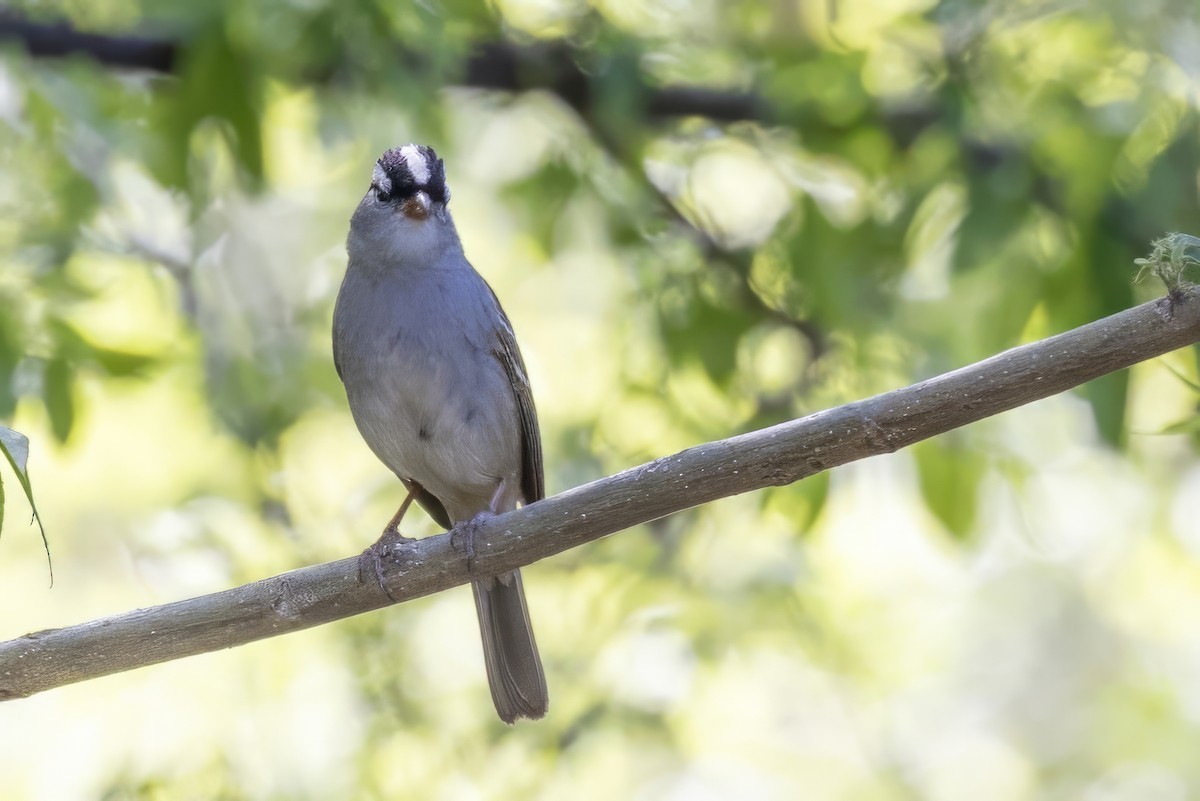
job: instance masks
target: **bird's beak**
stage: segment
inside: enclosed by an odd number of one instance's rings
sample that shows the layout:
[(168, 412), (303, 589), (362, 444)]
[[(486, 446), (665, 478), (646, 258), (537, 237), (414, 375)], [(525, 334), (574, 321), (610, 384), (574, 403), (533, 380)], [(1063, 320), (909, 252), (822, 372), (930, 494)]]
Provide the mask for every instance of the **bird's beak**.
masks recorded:
[(430, 217), (432, 202), (427, 193), (423, 191), (418, 191), (410, 198), (404, 201), (400, 207), (401, 212), (408, 218), (414, 220), (424, 220)]

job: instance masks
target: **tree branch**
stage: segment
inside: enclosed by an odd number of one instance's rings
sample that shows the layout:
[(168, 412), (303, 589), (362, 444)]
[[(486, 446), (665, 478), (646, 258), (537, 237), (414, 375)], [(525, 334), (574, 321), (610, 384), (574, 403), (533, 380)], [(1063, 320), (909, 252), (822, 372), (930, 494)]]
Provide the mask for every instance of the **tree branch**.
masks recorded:
[(431, 594), (468, 582), (472, 576), (500, 574), (627, 528), (714, 500), (770, 486), (784, 485), (852, 461), (897, 450), (927, 438), (1071, 388), (1136, 363), (1200, 341), (1200, 289), (1192, 285), (1169, 296), (911, 386), (761, 430), (701, 445), (565, 492), (521, 509), (483, 521), (476, 530), (471, 568), (449, 533), (390, 546), (381, 558), (383, 587), (377, 581), (373, 562), (364, 556), (308, 567), (218, 593), (118, 615), (65, 628), (42, 631), (0, 643), (0, 700), (23, 697), (59, 686), (291, 632)]
[(173, 70), (177, 48), (172, 41), (130, 36), (115, 36), (85, 33), (76, 30), (65, 22), (51, 23), (38, 23), (26, 20), (13, 11), (0, 12), (0, 38), (20, 42), (32, 57), (61, 57), (71, 55), (88, 55), (98, 62), (112, 67), (141, 69), (165, 73)]
[[(546, 88), (576, 110), (588, 109), (594, 101), (591, 77), (577, 64), (570, 47), (563, 42), (540, 46), (521, 46), (506, 42), (485, 42), (477, 44), (463, 63), (457, 86), (518, 92), (536, 88)], [(13, 12), (0, 12), (0, 39), (20, 43), (33, 57), (87, 56), (108, 67), (138, 69), (171, 74), (186, 43), (170, 39), (81, 33), (66, 22), (44, 23), (30, 21)], [(755, 91), (724, 90), (701, 87), (652, 87), (639, 78), (637, 88), (645, 113), (653, 118), (699, 116), (722, 122), (765, 120), (770, 116), (768, 103)], [(417, 64), (424, 61), (420, 53), (399, 53), (399, 62)]]

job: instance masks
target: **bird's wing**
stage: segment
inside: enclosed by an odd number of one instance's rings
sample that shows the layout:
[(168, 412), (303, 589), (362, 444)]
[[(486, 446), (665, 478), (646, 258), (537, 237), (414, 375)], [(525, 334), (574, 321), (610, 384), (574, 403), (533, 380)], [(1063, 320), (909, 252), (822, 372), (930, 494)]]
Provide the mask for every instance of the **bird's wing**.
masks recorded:
[(540, 432), (535, 405), (525, 366), (511, 324), (497, 300), (496, 305), (502, 323), (497, 328), (497, 342), (493, 352), (505, 371), (514, 394), (521, 429), (522, 451), (522, 491), (526, 505), (545, 497), (543, 459)]

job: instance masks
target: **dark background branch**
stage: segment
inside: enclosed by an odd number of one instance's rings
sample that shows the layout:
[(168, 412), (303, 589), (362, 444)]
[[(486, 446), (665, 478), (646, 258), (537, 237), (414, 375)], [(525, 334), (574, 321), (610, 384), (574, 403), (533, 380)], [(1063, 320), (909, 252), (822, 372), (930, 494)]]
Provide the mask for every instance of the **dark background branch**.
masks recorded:
[[(594, 101), (590, 79), (565, 45), (523, 46), (502, 42), (487, 42), (475, 46), (463, 64), (458, 86), (516, 92), (537, 88), (550, 90), (578, 112), (590, 108)], [(40, 23), (27, 20), (14, 13), (0, 13), (0, 39), (18, 43), (33, 57), (87, 56), (106, 66), (172, 73), (183, 43), (163, 38), (105, 35), (80, 32), (67, 23)], [(643, 81), (639, 88), (645, 113), (654, 117), (699, 116), (722, 122), (767, 119), (768, 103), (754, 91), (728, 91), (697, 87), (651, 87)], [(400, 54), (403, 63), (420, 63), (420, 54)]]
[(1200, 341), (1200, 289), (1192, 288), (911, 386), (722, 441), (707, 443), (591, 483), (482, 523), (476, 530), (472, 570), (450, 533), (392, 546), (382, 562), (385, 589), (377, 584), (373, 564), (356, 557), (306, 568), (219, 593), (119, 615), (66, 628), (34, 633), (0, 644), (0, 699), (20, 698), (63, 685), (191, 655), (231, 647), (347, 617), (464, 584), (474, 575), (503, 573), (635, 525), (717, 499), (771, 486), (785, 485), (842, 464), (899, 449), (944, 432), (1063, 391), (1144, 360)]
[(26, 20), (12, 12), (0, 12), (0, 39), (20, 43), (30, 55), (37, 57), (60, 57), (85, 54), (102, 64), (113, 67), (148, 70), (163, 73), (171, 72), (176, 61), (177, 44), (168, 40), (128, 36), (103, 35), (80, 32), (67, 23), (39, 23)]

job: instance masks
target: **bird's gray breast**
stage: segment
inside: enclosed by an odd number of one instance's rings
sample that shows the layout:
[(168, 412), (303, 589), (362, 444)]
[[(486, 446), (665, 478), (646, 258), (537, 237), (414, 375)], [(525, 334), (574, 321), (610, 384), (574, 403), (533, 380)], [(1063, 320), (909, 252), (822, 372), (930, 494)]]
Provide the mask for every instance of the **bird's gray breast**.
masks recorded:
[(454, 507), (474, 506), (472, 513), (483, 509), (499, 481), (519, 473), (521, 462), (520, 435), (514, 396), (506, 374), (494, 354), (497, 313), (488, 308), (495, 303), (482, 280), (467, 266), (464, 271), (424, 271), (399, 275), (355, 276), (352, 263), (335, 310), (335, 352), (355, 421), (367, 443), (383, 462), (399, 476), (416, 480), (440, 499), (455, 518)]

